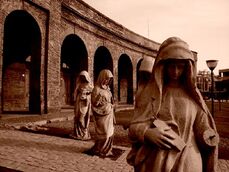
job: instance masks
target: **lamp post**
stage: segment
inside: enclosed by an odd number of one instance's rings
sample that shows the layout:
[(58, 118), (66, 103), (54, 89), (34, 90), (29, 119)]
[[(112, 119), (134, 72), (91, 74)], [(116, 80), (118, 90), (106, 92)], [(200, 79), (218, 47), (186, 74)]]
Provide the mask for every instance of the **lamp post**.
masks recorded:
[(211, 71), (211, 103), (212, 101), (211, 110), (212, 115), (214, 118), (214, 93), (213, 95), (214, 87), (214, 82), (213, 71), (217, 65), (218, 61), (219, 60), (207, 60), (206, 62), (208, 67)]

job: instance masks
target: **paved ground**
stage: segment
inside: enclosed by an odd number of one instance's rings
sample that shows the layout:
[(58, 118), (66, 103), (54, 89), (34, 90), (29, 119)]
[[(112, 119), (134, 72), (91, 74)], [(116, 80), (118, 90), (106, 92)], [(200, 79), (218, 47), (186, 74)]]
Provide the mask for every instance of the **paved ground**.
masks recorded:
[(44, 135), (12, 130), (0, 130), (0, 166), (6, 167), (10, 169), (15, 169), (21, 171), (50, 171), (83, 172), (92, 171), (107, 172), (111, 171), (124, 172), (132, 171), (132, 168), (126, 163), (125, 158), (128, 152), (128, 148), (122, 147), (115, 147), (125, 151), (117, 160), (113, 160), (109, 158), (103, 159), (96, 156), (91, 156), (84, 153), (83, 152), (89, 149), (93, 145), (93, 141), (77, 141), (70, 139)]
[[(122, 150), (124, 153), (115, 160), (111, 158), (107, 158), (103, 159), (96, 156), (92, 156), (82, 153), (93, 145), (93, 141), (77, 141), (71, 139), (32, 133), (15, 130), (14, 129), (22, 126), (31, 127), (35, 124), (39, 124), (42, 125), (48, 122), (67, 120), (71, 120), (73, 116), (71, 111), (66, 110), (59, 114), (52, 114), (40, 116), (23, 115), (15, 116), (16, 115), (8, 116), (3, 116), (0, 120), (0, 171), (52, 171), (87, 172), (87, 171), (122, 172), (133, 171), (133, 168), (126, 163), (126, 156), (129, 150), (129, 147), (116, 146), (116, 150)], [(224, 155), (224, 159), (219, 159), (219, 172), (229, 172), (229, 158), (225, 158), (229, 154), (228, 150), (229, 144), (228, 138), (229, 114), (228, 108), (223, 108), (223, 112), (215, 114), (216, 123), (220, 133), (222, 133), (221, 146), (225, 148)], [(116, 120), (120, 123), (126, 123), (122, 113)]]

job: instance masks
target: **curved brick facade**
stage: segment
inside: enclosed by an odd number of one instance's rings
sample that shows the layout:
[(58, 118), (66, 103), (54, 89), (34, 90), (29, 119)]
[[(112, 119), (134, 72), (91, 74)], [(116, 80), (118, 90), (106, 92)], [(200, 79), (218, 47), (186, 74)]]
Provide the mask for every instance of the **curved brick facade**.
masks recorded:
[[(16, 0), (12, 1), (6, 0), (2, 0), (0, 6), (0, 59), (1, 72), (0, 76), (1, 88), (1, 112), (17, 112), (42, 113), (40, 114), (58, 111), (63, 107), (72, 104), (71, 97), (75, 79), (80, 70), (87, 69), (93, 79), (95, 74), (101, 68), (109, 68), (113, 71), (114, 79), (112, 89), (117, 103), (134, 103), (134, 95), (136, 88), (137, 64), (144, 56), (155, 57), (160, 44), (139, 35), (129, 30), (121, 25), (110, 19), (80, 0), (53, 0)], [(16, 63), (19, 63), (20, 69), (23, 69), (21, 74), (14, 68), (17, 74), (13, 83), (12, 71), (8, 70)], [(103, 60), (96, 63), (94, 60), (100, 58), (95, 56), (99, 50), (98, 56), (102, 56)], [(15, 37), (12, 38), (12, 33), (16, 33)], [(68, 40), (66, 44), (64, 44), (64, 40)], [(69, 54), (75, 57), (68, 57)], [(70, 35), (70, 40), (66, 39)], [(18, 19), (17, 14), (21, 15)], [(23, 65), (28, 67), (24, 69)], [(16, 40), (17, 44), (13, 45)], [(23, 35), (22, 38), (18, 35)], [(107, 61), (108, 57), (111, 60)], [(7, 77), (10, 72), (11, 74)]]

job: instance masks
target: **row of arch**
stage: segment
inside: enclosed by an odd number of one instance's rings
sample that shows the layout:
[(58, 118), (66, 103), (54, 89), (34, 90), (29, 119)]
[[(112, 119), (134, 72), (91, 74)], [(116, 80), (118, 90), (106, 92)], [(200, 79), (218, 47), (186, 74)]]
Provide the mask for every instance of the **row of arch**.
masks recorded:
[[(21, 10), (17, 10), (12, 12), (6, 17), (4, 25), (3, 54), (2, 83), (2, 111), (7, 113), (12, 112), (19, 112), (40, 113), (41, 109), (41, 95), (43, 91), (41, 89), (41, 64), (41, 31), (35, 19), (27, 11)], [(88, 70), (88, 52), (84, 43), (80, 37), (75, 34), (71, 34), (66, 36), (61, 45), (60, 63), (61, 77), (61, 107), (73, 105), (73, 93), (76, 83), (76, 78), (82, 70)], [(134, 102), (133, 87), (133, 66), (130, 58), (127, 54), (123, 54), (119, 57), (118, 64), (118, 102), (131, 104)], [(101, 69), (109, 69), (112, 73), (114, 68), (113, 61), (110, 51), (104, 46), (99, 46), (94, 53), (93, 74), (93, 79), (95, 82)], [(114, 90), (112, 85), (112, 91)], [(45, 93), (48, 90), (44, 90)], [(137, 66), (139, 69), (139, 64)]]
[[(87, 50), (83, 41), (78, 36), (74, 34), (69, 34), (64, 40), (61, 49), (61, 71), (63, 82), (65, 85), (65, 91), (62, 91), (67, 94), (62, 97), (66, 99), (62, 101), (70, 105), (73, 104), (73, 99), (72, 94), (76, 84), (75, 82), (78, 74), (83, 70), (88, 70), (88, 55)], [(133, 78), (133, 67), (130, 59), (127, 54), (122, 54), (118, 62), (118, 96), (119, 102), (133, 103), (133, 94), (131, 94), (133, 91), (133, 86), (132, 82)], [(93, 80), (96, 81), (100, 71), (103, 69), (109, 69), (113, 74), (113, 62), (111, 54), (108, 49), (104, 46), (99, 46), (94, 55), (94, 62), (93, 69), (94, 71), (93, 76)], [(113, 85), (111, 89), (113, 92)], [(126, 91), (125, 88), (129, 88)]]

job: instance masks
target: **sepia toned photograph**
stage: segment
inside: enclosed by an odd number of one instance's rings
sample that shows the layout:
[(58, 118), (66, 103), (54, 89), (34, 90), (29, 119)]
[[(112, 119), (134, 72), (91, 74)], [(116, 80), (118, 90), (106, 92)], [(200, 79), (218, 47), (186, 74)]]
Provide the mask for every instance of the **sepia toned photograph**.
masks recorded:
[(177, 0), (114, 0), (0, 0), (0, 140), (0, 172), (7, 172), (190, 172), (229, 172), (229, 23), (229, 0), (203, 0), (199, 1)]

